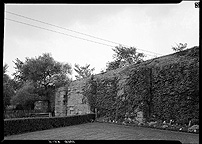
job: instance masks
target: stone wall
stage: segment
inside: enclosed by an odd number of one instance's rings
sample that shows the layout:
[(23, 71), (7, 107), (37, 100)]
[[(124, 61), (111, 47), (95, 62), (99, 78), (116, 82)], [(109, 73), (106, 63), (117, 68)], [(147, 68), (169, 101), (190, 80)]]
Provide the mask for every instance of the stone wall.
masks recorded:
[[(99, 80), (104, 79), (113, 79), (114, 77), (118, 78), (117, 89), (117, 95), (116, 99), (120, 99), (124, 102), (127, 98), (125, 96), (130, 94), (126, 93), (132, 88), (127, 83), (131, 76), (142, 77), (138, 79), (138, 81), (137, 86), (138, 94), (143, 95), (151, 95), (151, 90), (153, 95), (157, 96), (161, 93), (166, 93), (163, 91), (167, 90), (166, 95), (172, 95), (171, 91), (175, 86), (177, 84), (176, 86), (182, 87), (181, 90), (189, 87), (190, 83), (195, 84), (197, 88), (199, 86), (197, 82), (198, 77), (197, 77), (199, 66), (198, 55), (199, 47), (195, 47), (190, 49), (180, 52), (160, 57), (145, 61), (140, 64), (134, 64), (127, 66), (123, 67), (103, 73), (95, 75), (94, 78)], [(87, 100), (82, 93), (88, 79), (77, 80), (72, 82), (68, 88), (68, 90), (65, 88), (59, 88), (55, 96), (55, 115), (57, 116), (72, 115), (78, 113), (90, 113), (90, 107), (88, 104)], [(194, 68), (196, 76), (196, 82), (190, 79), (186, 80), (186, 75), (191, 72)], [(171, 77), (177, 77), (179, 76), (179, 80), (174, 83)], [(195, 91), (194, 87), (190, 87), (190, 92)], [(183, 85), (178, 84), (179, 82), (183, 82)], [(166, 74), (163, 75), (164, 69)], [(144, 72), (146, 74), (139, 74)], [(176, 71), (177, 68), (180, 71)], [(142, 90), (138, 90), (139, 88)]]
[(62, 87), (58, 89), (55, 95), (55, 116), (65, 116), (66, 114), (65, 100), (66, 94), (66, 88), (64, 87)]
[(81, 80), (74, 81), (70, 84), (68, 88), (67, 87), (63, 87), (59, 88), (55, 95), (55, 116), (62, 116), (71, 115), (82, 114), (86, 114), (90, 113), (90, 108), (87, 102), (87, 100), (82, 94), (83, 86), (85, 86), (85, 80), (81, 79)]
[[(132, 65), (125, 67), (118, 72), (117, 73), (118, 80), (117, 97), (117, 102), (119, 98), (126, 105), (122, 104), (122, 108), (120, 105), (120, 110), (123, 116), (123, 111), (130, 112), (135, 110), (135, 107), (133, 110), (130, 108), (134, 107), (134, 100), (140, 99), (149, 101), (150, 105), (146, 104), (146, 112), (143, 116), (150, 116), (154, 114), (160, 118), (166, 119), (171, 117), (179, 119), (187, 119), (198, 118), (197, 101), (199, 93), (199, 47), (193, 47), (193, 48), (180, 52), (172, 54), (149, 60), (136, 65)], [(182, 99), (188, 102), (193, 103), (193, 111), (192, 115), (185, 114), (182, 107), (179, 103)], [(173, 105), (173, 107), (169, 108), (168, 107)]]

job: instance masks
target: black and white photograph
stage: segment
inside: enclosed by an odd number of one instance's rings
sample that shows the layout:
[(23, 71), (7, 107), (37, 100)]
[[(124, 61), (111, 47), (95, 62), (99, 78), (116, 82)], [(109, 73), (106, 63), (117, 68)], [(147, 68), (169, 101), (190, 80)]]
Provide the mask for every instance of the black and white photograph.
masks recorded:
[(3, 111), (2, 110), (4, 129), (2, 142), (10, 142), (10, 140), (43, 140), (47, 143), (78, 143), (78, 140), (101, 140), (113, 140), (120, 142), (119, 140), (128, 140), (142, 142), (165, 142), (199, 144), (199, 42), (200, 38), (199, 31), (199, 1), (182, 1), (178, 3), (102, 3), (98, 4), (92, 3), (4, 3), (3, 34)]

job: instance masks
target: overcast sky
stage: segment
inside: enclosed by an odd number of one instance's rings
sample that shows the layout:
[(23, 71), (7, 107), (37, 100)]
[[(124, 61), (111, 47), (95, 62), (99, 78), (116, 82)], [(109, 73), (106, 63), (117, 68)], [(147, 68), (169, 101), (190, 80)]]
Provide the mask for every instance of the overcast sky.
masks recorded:
[[(149, 54), (147, 58), (152, 58), (155, 52), (164, 55), (166, 55), (174, 52), (171, 47), (177, 45), (174, 43), (187, 43), (189, 48), (195, 46), (199, 46), (199, 9), (194, 7), (194, 2), (187, 2), (187, 1), (179, 4), (143, 5), (132, 4), (126, 5), (117, 4), (115, 5), (95, 5), (91, 4), (79, 5), (78, 4), (74, 5), (67, 4), (59, 5), (51, 4), (47, 5), (27, 4), (5, 4), (5, 10), (14, 13), (62, 27), (79, 32), (102, 38), (111, 41), (130, 46), (136, 47), (138, 52), (144, 52), (146, 55)], [(45, 53), (51, 53), (55, 60), (61, 62), (69, 62), (73, 68), (75, 63), (82, 65), (90, 64), (91, 68), (95, 67), (95, 73), (99, 73), (101, 70), (106, 68), (106, 63), (113, 60), (112, 56), (113, 54), (112, 47), (78, 39), (69, 36), (56, 33), (6, 20), (4, 22), (4, 43), (3, 64), (7, 63), (9, 65), (8, 72), (10, 76), (15, 71), (13, 61), (17, 58), (25, 62), (25, 57), (37, 57)], [(116, 44), (103, 41), (62, 29), (36, 22), (7, 13), (5, 13), (5, 17), (11, 19), (56, 31), (67, 34), (103, 43), (113, 46), (118, 46)], [(141, 50), (150, 51), (154, 53), (149, 53)]]

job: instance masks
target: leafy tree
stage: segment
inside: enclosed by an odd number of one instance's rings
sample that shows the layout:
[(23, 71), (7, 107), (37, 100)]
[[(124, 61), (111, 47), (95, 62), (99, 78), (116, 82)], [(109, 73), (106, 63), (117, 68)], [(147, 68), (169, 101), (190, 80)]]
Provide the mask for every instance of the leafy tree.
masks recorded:
[(143, 61), (143, 57), (144, 57), (146, 56), (142, 53), (137, 53), (136, 48), (134, 47), (129, 47), (131, 48), (124, 47), (120, 45), (121, 46), (118, 46), (113, 49), (112, 50), (116, 53), (113, 56), (113, 57), (115, 60), (111, 62), (110, 61), (107, 65), (107, 71), (110, 70), (112, 70), (120, 67), (121, 65), (119, 64), (123, 63), (127, 63), (130, 64), (135, 63), (139, 63)]
[(79, 64), (75, 64), (75, 68), (74, 69), (77, 73), (79, 75), (75, 75), (76, 79), (79, 79), (89, 77), (91, 76), (93, 71), (94, 71), (95, 68), (90, 69), (89, 66), (90, 68), (90, 64), (86, 64), (86, 66), (80, 66)]
[(142, 61), (142, 59), (144, 56), (144, 54), (142, 53), (137, 53), (136, 48), (132, 47), (129, 48), (125, 47), (124, 47), (120, 45), (119, 47), (115, 47), (115, 49), (111, 49), (116, 53), (113, 55), (116, 60), (124, 60), (130, 63), (130, 64), (133, 63), (137, 63), (138, 61)]
[(57, 80), (58, 76), (58, 75), (63, 76), (68, 76), (65, 74), (71, 74), (71, 66), (68, 64), (63, 64), (59, 62), (57, 62), (52, 58), (50, 54), (45, 53), (37, 58), (26, 58), (26, 60), (24, 63), (18, 59), (16, 59), (16, 62), (14, 62), (16, 66), (16, 71), (14, 74), (15, 78), (18, 80), (23, 82), (27, 80), (32, 80), (32, 81), (37, 83), (40, 86), (46, 87), (49, 85), (54, 85)]
[(3, 67), (3, 83), (5, 83), (9, 80), (9, 76), (6, 74), (8, 66), (6, 63)]
[(24, 82), (31, 81), (36, 85), (35, 87), (38, 95), (45, 96), (47, 101), (48, 101), (48, 111), (52, 110), (51, 109), (51, 102), (53, 99), (53, 93), (55, 88), (66, 84), (70, 81), (67, 74), (71, 74), (71, 67), (67, 62), (66, 64), (55, 61), (52, 56), (48, 53), (46, 53), (41, 56), (33, 58), (26, 58), (25, 62), (23, 62), (18, 59), (16, 59), (15, 66), (16, 71), (14, 74), (16, 82), (17, 80), (21, 85), (22, 86)]
[(172, 48), (175, 52), (179, 52), (184, 50), (187, 46), (187, 43), (184, 44), (180, 43), (178, 45), (177, 43), (175, 47), (172, 46)]
[(114, 60), (116, 61), (109, 62), (107, 63), (107, 67), (106, 71), (114, 70), (115, 69), (119, 68), (119, 67), (121, 60)]
[(54, 84), (56, 88), (57, 86), (57, 88), (62, 86), (67, 85), (71, 82), (71, 79), (68, 77), (69, 76), (67, 75), (72, 73), (71, 68), (71, 67), (68, 63), (64, 64), (61, 63), (60, 66), (60, 71), (59, 73), (54, 75), (53, 78)]
[(13, 96), (15, 93), (15, 92), (12, 85), (12, 79), (6, 74), (8, 66), (6, 63), (3, 67), (3, 96), (4, 106), (4, 110), (9, 104), (10, 106), (10, 100)]
[(14, 96), (15, 92), (13, 88), (11, 87), (9, 83), (4, 83), (3, 86), (3, 96), (4, 106), (4, 110), (9, 104), (10, 106), (10, 99)]
[(4, 64), (3, 69), (3, 74), (5, 74), (7, 72), (8, 66), (7, 64)]
[(24, 108), (22, 109), (33, 109), (34, 107), (34, 103), (36, 100), (40, 100), (38, 93), (37, 95), (35, 90), (34, 83), (32, 82), (28, 82), (30, 81), (24, 83), (22, 88), (21, 88), (17, 91), (15, 96), (11, 99), (11, 103), (14, 105), (20, 105)]

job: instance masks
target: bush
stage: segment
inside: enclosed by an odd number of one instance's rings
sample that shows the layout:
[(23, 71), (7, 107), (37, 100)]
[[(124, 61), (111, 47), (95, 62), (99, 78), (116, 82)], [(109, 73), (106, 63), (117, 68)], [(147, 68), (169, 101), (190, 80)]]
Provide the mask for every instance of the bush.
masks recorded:
[(89, 122), (93, 119), (93, 120), (95, 119), (95, 115), (93, 114), (89, 114), (87, 115), (81, 115), (65, 117), (59, 117), (41, 118), (20, 118), (16, 119), (4, 120), (4, 136), (15, 134), (19, 134), (22, 133), (35, 131), (48, 129), (53, 128), (68, 126), (78, 124)]

